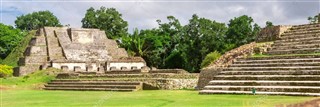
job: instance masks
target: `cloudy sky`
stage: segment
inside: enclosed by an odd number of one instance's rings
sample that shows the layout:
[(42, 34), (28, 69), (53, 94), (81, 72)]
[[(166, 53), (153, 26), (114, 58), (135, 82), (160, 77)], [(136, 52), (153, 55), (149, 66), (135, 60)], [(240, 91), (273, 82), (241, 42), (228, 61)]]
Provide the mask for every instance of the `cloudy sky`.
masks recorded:
[(307, 17), (316, 15), (320, 10), (320, 0), (225, 0), (221, 1), (217, 0), (164, 0), (131, 0), (119, 1), (115, 0), (111, 1), (103, 0), (33, 0), (1, 0), (1, 23), (10, 25), (14, 25), (14, 21), (17, 16), (40, 10), (48, 10), (58, 17), (60, 21), (63, 25), (69, 24), (73, 27), (81, 27), (81, 20), (84, 16), (87, 9), (93, 7), (97, 9), (101, 6), (104, 6), (108, 8), (114, 7), (123, 15), (123, 19), (129, 22), (129, 30), (131, 31), (135, 28), (142, 29), (158, 27), (156, 21), (158, 19), (165, 21), (167, 16), (172, 15), (179, 19), (182, 24), (187, 24), (193, 13), (201, 17), (203, 17), (220, 22), (228, 23), (229, 20), (240, 15), (248, 15), (252, 17), (256, 23), (257, 23), (261, 26), (265, 26), (265, 21), (270, 21), (277, 25), (287, 25), (304, 24), (308, 23)]

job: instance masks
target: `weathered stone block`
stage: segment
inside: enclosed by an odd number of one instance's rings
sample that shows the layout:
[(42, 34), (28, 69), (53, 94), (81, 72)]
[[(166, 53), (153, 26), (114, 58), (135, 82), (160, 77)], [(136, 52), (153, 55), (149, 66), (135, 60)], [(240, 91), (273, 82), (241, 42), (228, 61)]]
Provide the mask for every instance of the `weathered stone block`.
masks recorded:
[(38, 65), (30, 65), (26, 66), (22, 66), (14, 68), (14, 72), (13, 75), (16, 76), (23, 76), (31, 73), (35, 71), (39, 70), (40, 66)]

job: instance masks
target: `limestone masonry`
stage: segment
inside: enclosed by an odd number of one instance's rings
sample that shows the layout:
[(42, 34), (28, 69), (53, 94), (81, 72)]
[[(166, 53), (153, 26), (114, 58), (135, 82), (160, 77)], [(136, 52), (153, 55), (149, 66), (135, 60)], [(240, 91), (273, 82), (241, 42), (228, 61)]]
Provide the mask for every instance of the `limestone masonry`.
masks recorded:
[[(310, 24), (290, 26), (276, 26), (264, 29), (260, 33), (257, 38), (257, 42), (262, 41), (273, 41), (273, 44), (266, 43), (264, 47), (256, 48), (263, 43), (250, 44), (244, 45), (229, 52), (223, 56), (225, 60), (219, 60), (201, 71), (198, 86), (201, 89), (200, 94), (219, 94), (223, 93), (234, 94), (252, 94), (252, 90), (255, 90), (255, 94), (286, 95), (299, 95), (320, 96), (320, 43), (320, 23), (316, 24)], [(249, 56), (253, 53), (261, 53), (265, 56)]]
[(127, 53), (124, 48), (119, 48), (116, 41), (107, 38), (104, 31), (96, 29), (81, 29), (62, 27), (45, 27), (38, 30), (36, 35), (30, 42), (29, 46), (24, 53), (24, 57), (19, 60), (19, 67), (14, 69), (14, 76), (26, 75), (34, 71), (42, 69), (46, 69), (48, 67), (52, 67), (65, 70), (65, 71), (84, 72), (95, 72), (102, 73), (107, 72), (113, 70), (123, 70), (140, 69), (146, 66), (145, 62), (142, 58), (138, 57), (128, 57)]

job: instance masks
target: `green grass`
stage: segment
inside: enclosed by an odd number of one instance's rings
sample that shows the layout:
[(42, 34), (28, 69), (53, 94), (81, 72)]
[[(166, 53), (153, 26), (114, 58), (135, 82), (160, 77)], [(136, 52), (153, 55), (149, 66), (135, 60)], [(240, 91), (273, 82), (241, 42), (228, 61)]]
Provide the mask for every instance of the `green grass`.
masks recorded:
[(10, 89), (37, 89), (41, 88), (41, 86), (45, 83), (46, 83), (55, 78), (55, 72), (59, 72), (62, 70), (51, 68), (50, 68), (46, 70), (37, 71), (30, 74), (26, 76), (16, 77), (14, 77), (0, 78), (1, 85), (0, 86), (3, 87)]
[(11, 66), (16, 67), (18, 66), (17, 63), (18, 62), (20, 57), (22, 57), (25, 50), (28, 46), (31, 39), (35, 34), (36, 31), (31, 31), (25, 36), (27, 37), (24, 37), (20, 44), (15, 48), (14, 48), (8, 56), (0, 62), (2, 64), (8, 65)]
[(155, 90), (131, 92), (114, 92), (92, 91), (57, 91), (35, 90), (4, 90), (1, 94), (2, 99), (1, 103), (3, 107), (44, 107), (48, 106), (57, 107), (104, 107), (108, 106), (113, 107), (113, 106), (120, 107), (206, 107), (210, 106), (217, 107), (272, 107), (276, 105), (282, 104), (297, 103), (302, 102), (308, 100), (314, 99), (314, 97), (280, 96), (253, 95), (232, 95), (228, 94), (206, 95), (199, 95), (198, 91), (184, 90)]

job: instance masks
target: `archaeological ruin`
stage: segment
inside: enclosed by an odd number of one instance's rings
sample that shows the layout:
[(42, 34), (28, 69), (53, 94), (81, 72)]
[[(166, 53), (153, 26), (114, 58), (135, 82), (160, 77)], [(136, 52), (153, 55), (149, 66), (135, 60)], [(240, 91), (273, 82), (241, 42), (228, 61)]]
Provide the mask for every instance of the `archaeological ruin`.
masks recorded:
[(133, 91), (143, 89), (176, 89), (195, 88), (199, 74), (191, 74), (181, 69), (150, 69), (142, 57), (129, 57), (125, 49), (119, 48), (117, 42), (114, 40), (108, 39), (104, 31), (97, 29), (92, 29), (60, 27), (45, 27), (38, 30), (35, 36), (33, 37), (24, 53), (24, 57), (20, 58), (18, 63), (19, 67), (14, 68), (14, 76), (23, 76), (35, 72), (35, 71), (50, 68), (55, 68), (60, 69), (64, 72), (59, 73), (56, 78), (43, 87), (48, 90), (90, 90), (111, 91), (109, 90), (118, 91)]
[(275, 26), (262, 29), (255, 42), (241, 46), (226, 53), (216, 61), (206, 68), (202, 69), (199, 79), (198, 88), (201, 90), (199, 94), (257, 94), (280, 95), (297, 95), (320, 96), (320, 54), (319, 56), (320, 48), (320, 23), (310, 24), (288, 26)]

